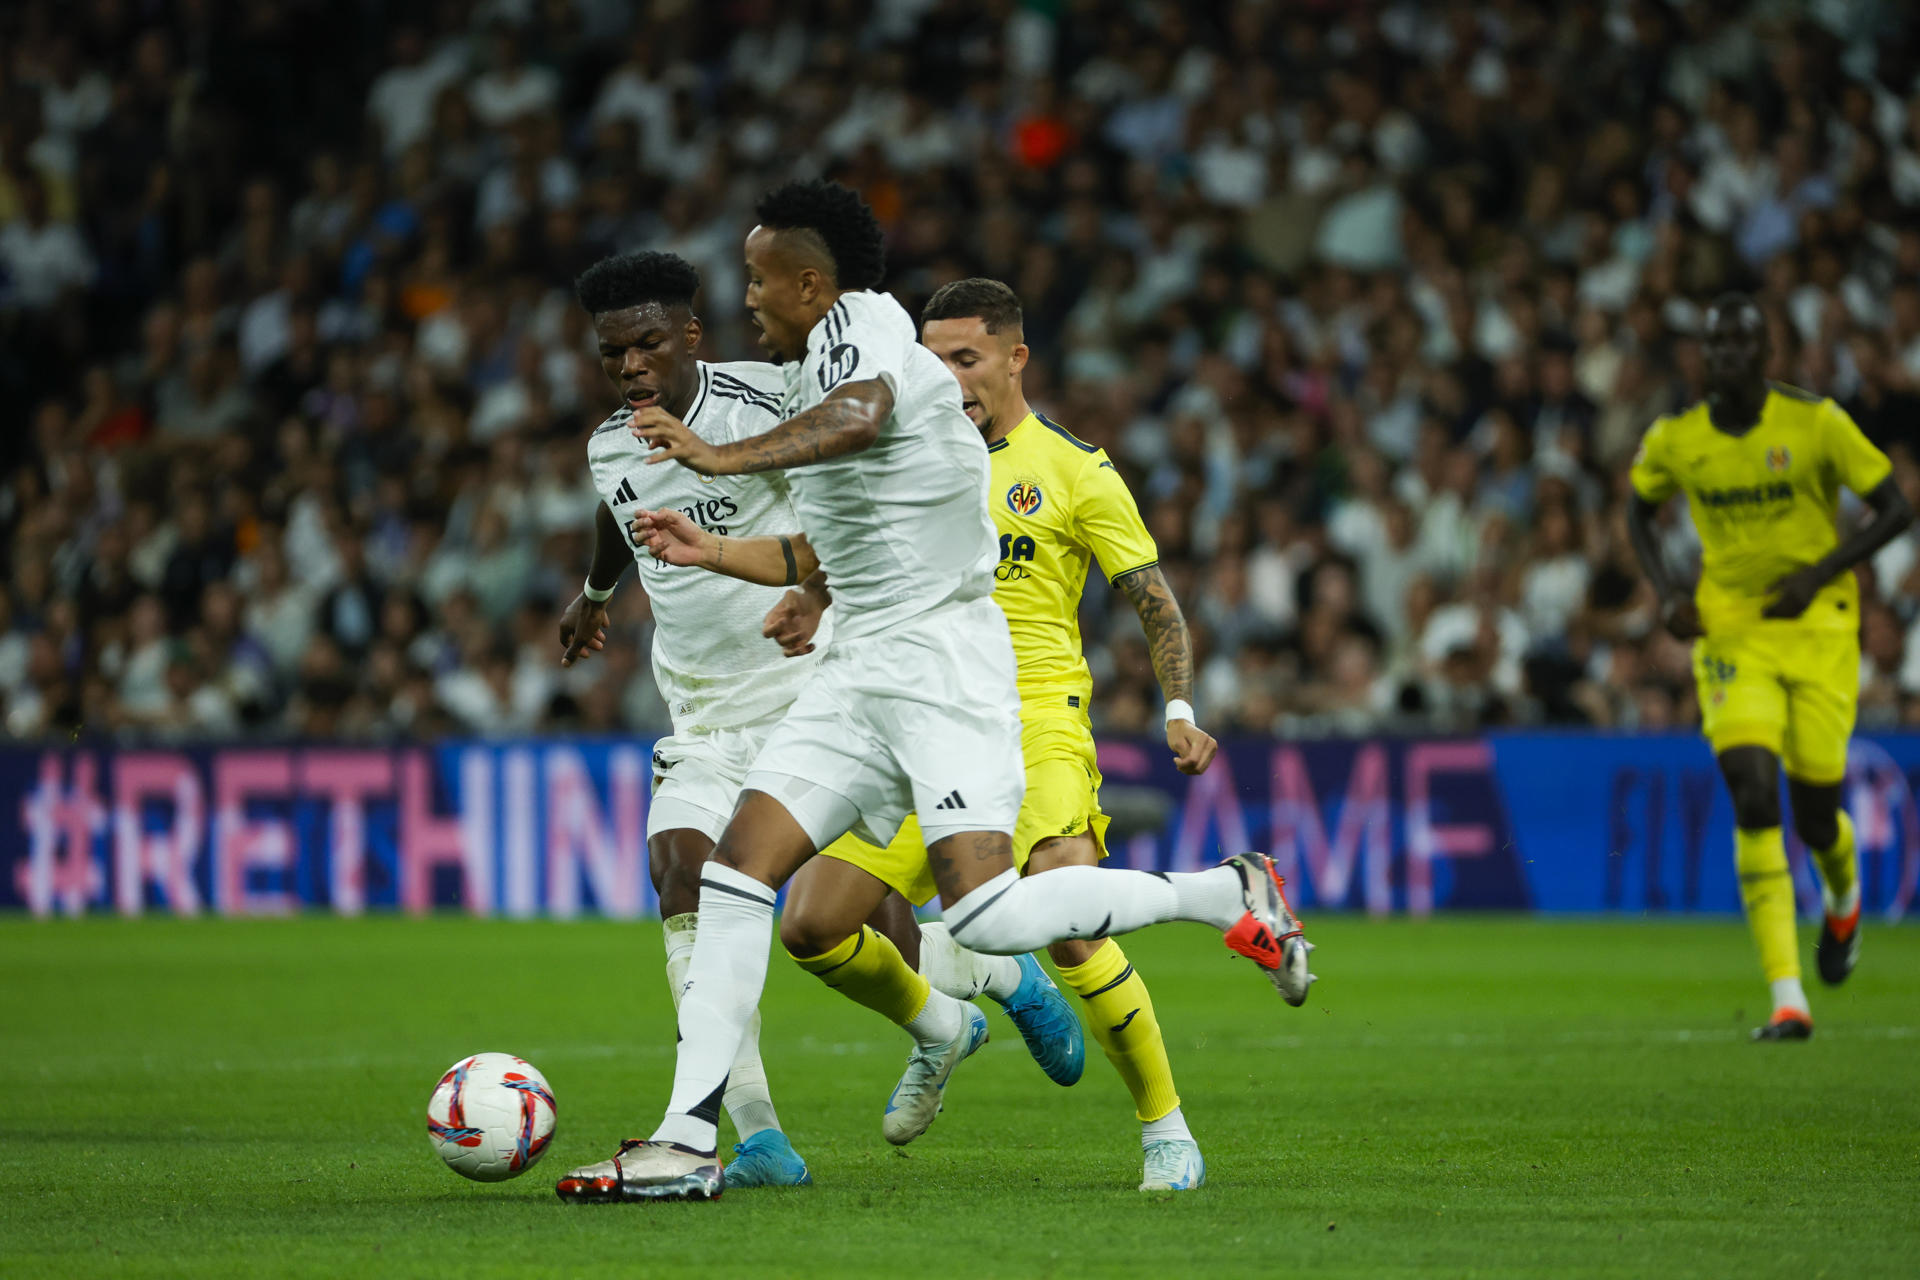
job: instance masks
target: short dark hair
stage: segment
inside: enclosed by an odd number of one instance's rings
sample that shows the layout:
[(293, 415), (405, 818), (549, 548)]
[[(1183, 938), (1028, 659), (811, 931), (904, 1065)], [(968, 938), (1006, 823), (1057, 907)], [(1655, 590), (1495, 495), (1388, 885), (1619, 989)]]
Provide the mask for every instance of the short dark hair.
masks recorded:
[(857, 192), (835, 181), (793, 181), (766, 193), (754, 208), (759, 225), (776, 230), (809, 230), (823, 241), (833, 265), (836, 286), (846, 290), (871, 289), (884, 279), (886, 262), (883, 231), (871, 208)]
[(650, 251), (617, 255), (600, 260), (585, 270), (575, 281), (575, 294), (586, 312), (596, 315), (654, 303), (691, 307), (700, 283), (698, 271), (690, 262), (672, 253)]
[(923, 324), (931, 321), (977, 317), (981, 319), (988, 333), (997, 335), (1004, 329), (1023, 330), (1023, 310), (1017, 294), (1006, 284), (990, 278), (974, 277), (950, 282), (936, 290), (923, 309), (921, 319)]

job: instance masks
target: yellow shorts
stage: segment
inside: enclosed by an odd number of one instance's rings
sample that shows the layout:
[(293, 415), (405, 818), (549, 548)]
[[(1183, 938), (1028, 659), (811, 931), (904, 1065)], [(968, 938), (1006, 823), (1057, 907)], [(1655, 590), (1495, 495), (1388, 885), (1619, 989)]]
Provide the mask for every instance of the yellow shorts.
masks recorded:
[(1016, 865), (1023, 870), (1033, 846), (1055, 837), (1091, 835), (1105, 858), (1105, 836), (1110, 820), (1099, 805), (1100, 774), (1090, 725), (1085, 718), (1058, 717), (1023, 721), (1022, 744), (1026, 770), (1026, 792), (1016, 825), (1013, 850)]
[[(1105, 836), (1110, 820), (1099, 806), (1098, 792), (1101, 781), (1090, 725), (1084, 720), (1056, 718), (1023, 723), (1023, 746), (1027, 785), (1014, 836), (1013, 853), (1016, 866), (1023, 871), (1032, 847), (1050, 838), (1092, 834), (1103, 858), (1107, 855)], [(909, 814), (888, 847), (883, 849), (848, 833), (820, 852), (866, 871), (921, 906), (937, 895), (917, 816)]]
[(832, 857), (864, 870), (900, 893), (916, 906), (923, 906), (934, 898), (937, 892), (917, 817), (909, 812), (893, 839), (884, 849), (850, 833), (843, 836), (821, 851), (822, 856)]
[(1860, 659), (1858, 635), (1852, 631), (1764, 625), (1695, 641), (1692, 657), (1705, 734), (1716, 754), (1735, 746), (1762, 746), (1781, 758), (1789, 777), (1819, 785), (1835, 784), (1845, 777), (1848, 743), (1855, 723)]

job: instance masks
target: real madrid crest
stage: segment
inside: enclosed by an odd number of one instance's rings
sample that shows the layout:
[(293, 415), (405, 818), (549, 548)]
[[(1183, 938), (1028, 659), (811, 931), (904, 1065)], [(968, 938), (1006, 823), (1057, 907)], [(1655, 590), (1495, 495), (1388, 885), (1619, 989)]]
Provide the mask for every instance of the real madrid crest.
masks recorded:
[(1022, 479), (1015, 482), (1006, 493), (1006, 501), (1009, 508), (1013, 513), (1023, 516), (1032, 516), (1039, 512), (1044, 500), (1042, 492), (1038, 484), (1030, 479)]
[(1769, 448), (1766, 455), (1766, 464), (1770, 472), (1783, 473), (1788, 470), (1791, 464), (1791, 453), (1785, 446), (1775, 446)]

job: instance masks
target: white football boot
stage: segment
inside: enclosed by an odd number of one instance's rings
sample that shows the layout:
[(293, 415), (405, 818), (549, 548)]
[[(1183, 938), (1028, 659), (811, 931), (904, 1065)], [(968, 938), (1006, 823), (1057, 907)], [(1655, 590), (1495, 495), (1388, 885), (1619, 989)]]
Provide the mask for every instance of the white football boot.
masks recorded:
[(1252, 960), (1261, 967), (1289, 1005), (1302, 1006), (1317, 975), (1308, 972), (1308, 957), (1315, 947), (1304, 939), (1303, 926), (1291, 911), (1284, 894), (1284, 878), (1278, 872), (1271, 857), (1263, 853), (1244, 853), (1225, 860), (1240, 873), (1246, 914), (1223, 936), (1229, 949)]
[(927, 1131), (942, 1105), (944, 1088), (958, 1063), (989, 1041), (989, 1029), (985, 1015), (970, 1003), (965, 1005), (966, 1019), (957, 1037), (942, 1044), (923, 1048), (917, 1045), (910, 1055), (907, 1067), (887, 1102), (883, 1118), (883, 1135), (892, 1145), (905, 1145)]
[(1152, 1142), (1145, 1147), (1143, 1180), (1138, 1188), (1142, 1191), (1175, 1191), (1196, 1189), (1205, 1183), (1205, 1164), (1197, 1143), (1190, 1140), (1165, 1139)]
[(610, 1159), (573, 1169), (556, 1183), (556, 1192), (562, 1199), (579, 1202), (609, 1202), (635, 1200), (718, 1200), (724, 1191), (724, 1175), (717, 1155), (695, 1153), (670, 1143), (628, 1139)]

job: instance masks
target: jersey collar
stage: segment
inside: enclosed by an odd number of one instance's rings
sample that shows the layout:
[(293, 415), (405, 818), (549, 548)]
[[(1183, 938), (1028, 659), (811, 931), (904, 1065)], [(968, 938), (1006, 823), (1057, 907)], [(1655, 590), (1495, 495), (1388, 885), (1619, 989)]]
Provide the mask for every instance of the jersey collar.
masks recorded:
[(699, 384), (695, 398), (682, 421), (688, 425), (692, 424), (707, 401), (710, 381), (710, 366), (704, 361), (697, 361), (699, 380)]
[(999, 440), (988, 445), (988, 452), (993, 453), (1005, 448), (1011, 441), (1014, 435), (1031, 423), (1037, 421), (1037, 413), (1031, 411), (1004, 436)]

